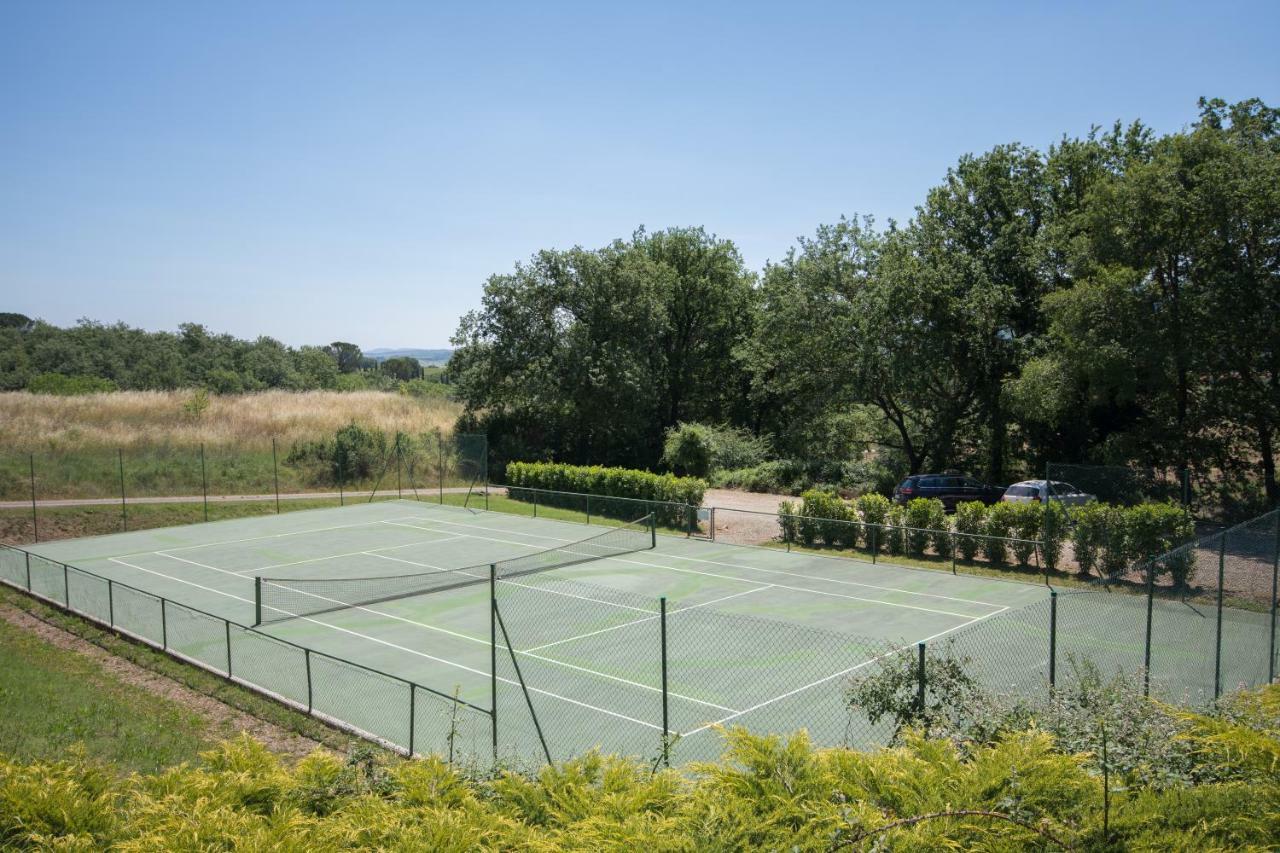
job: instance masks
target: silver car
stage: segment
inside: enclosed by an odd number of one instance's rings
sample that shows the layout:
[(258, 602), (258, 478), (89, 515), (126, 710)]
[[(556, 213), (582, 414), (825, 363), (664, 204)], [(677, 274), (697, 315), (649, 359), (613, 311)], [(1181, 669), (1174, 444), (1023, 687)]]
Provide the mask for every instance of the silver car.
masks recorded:
[(1051, 499), (1066, 506), (1079, 506), (1096, 500), (1096, 496), (1081, 491), (1071, 484), (1062, 481), (1026, 480), (1009, 486), (1002, 497), (1002, 501), (1017, 503), (1041, 503)]

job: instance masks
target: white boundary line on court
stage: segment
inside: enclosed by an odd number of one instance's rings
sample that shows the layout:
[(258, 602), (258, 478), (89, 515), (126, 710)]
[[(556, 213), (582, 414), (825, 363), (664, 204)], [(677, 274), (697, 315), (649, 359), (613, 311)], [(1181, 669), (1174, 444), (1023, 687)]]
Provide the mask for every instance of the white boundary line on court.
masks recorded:
[[(463, 534), (439, 531), (446, 534), (443, 538), (423, 540), (385, 547), (312, 558), (289, 562), (273, 564), (252, 569), (234, 570), (226, 570), (242, 577), (252, 577), (267, 570), (306, 564), (349, 557), (365, 555), (378, 557), (382, 555), (378, 552), (411, 547), (417, 545), (440, 543), (462, 538)], [(181, 549), (165, 549), (129, 556), (144, 556), (150, 553), (163, 554), (168, 551)]]
[[(303, 530), (218, 541), (196, 544), (167, 547), (159, 550), (170, 551), (188, 550), (228, 544), (233, 544), (325, 532), (336, 530), (360, 527), (371, 527), (382, 522), (382, 518), (363, 522), (314, 528)], [(105, 559), (112, 560), (143, 556), (158, 553), (158, 550), (145, 551), (129, 553)], [(253, 518), (269, 518), (273, 517), (268, 515)], [(253, 520), (251, 519), (234, 519), (238, 520)], [(92, 559), (102, 559), (100, 556)], [(146, 531), (133, 531), (139, 533)]]
[[(682, 738), (691, 736), (720, 725), (769, 705), (858, 670), (891, 655), (898, 654), (911, 647), (905, 646), (875, 656), (865, 661), (754, 705), (750, 707), (681, 734)], [(916, 642), (917, 644), (929, 642), (1011, 609), (1006, 605), (1001, 611), (977, 617), (966, 623), (932, 635)]]
[[(401, 651), (461, 669), (488, 678), (490, 673), (450, 660), (433, 656), (429, 654), (306, 616), (297, 616), (296, 618), (319, 625)], [(527, 687), (530, 691), (660, 731), (660, 726), (535, 687)], [(253, 604), (251, 600), (231, 593), (219, 590), (129, 563), (122, 558), (110, 557), (109, 561), (140, 571), (185, 584), (246, 603)], [(517, 681), (503, 677), (497, 677), (501, 681), (512, 686), (520, 686)], [(143, 552), (132, 556), (140, 556), (155, 552)]]
[[(703, 563), (735, 568), (851, 586), (856, 586), (914, 596), (941, 599), (999, 609), (1002, 605), (975, 599), (911, 590), (844, 579), (816, 576), (782, 570), (759, 567), (748, 564), (726, 562), (675, 554), (664, 554), (672, 559)], [(566, 538), (484, 526), (451, 521), (430, 516), (404, 516), (418, 522), (447, 524), (468, 529), (477, 529), (562, 542), (572, 542), (576, 540)], [(401, 526), (415, 527), (396, 518), (383, 520), (379, 523)], [(488, 537), (475, 536), (471, 538), (486, 539), (527, 546), (531, 543), (513, 543)], [(970, 618), (966, 613), (960, 618)], [(954, 615), (945, 611), (935, 611)]]
[[(427, 630), (434, 631), (465, 640), (488, 646), (488, 641), (437, 626), (411, 619), (381, 610), (377, 610), (366, 606), (349, 607), (342, 601), (321, 596), (281, 584), (275, 584), (286, 589), (336, 604), (344, 605), (345, 609), (362, 611)], [(614, 681), (652, 692), (661, 692), (660, 688), (583, 667), (563, 661), (534, 654), (523, 652), (517, 649), (515, 654), (526, 654), (530, 657), (549, 663), (597, 676), (601, 678)], [(252, 600), (220, 591), (157, 571), (151, 570), (126, 562), (120, 558), (109, 558), (110, 560), (133, 568), (221, 594), (252, 604)], [(237, 577), (243, 579), (243, 577), (232, 571), (159, 551), (146, 553), (186, 563), (201, 568)], [(293, 618), (299, 618), (322, 625), (360, 637), (364, 637), (375, 642), (380, 642), (395, 648), (404, 648), (395, 644), (324, 622), (280, 610)], [(728, 711), (733, 711), (729, 707), (673, 692), (669, 692), (670, 696), (693, 703)], [(539, 691), (551, 696), (573, 702), (574, 700), (545, 691)], [(459, 667), (488, 676), (488, 674), (478, 670), (474, 670), (461, 664), (455, 664)], [(429, 655), (422, 655), (433, 660), (449, 663), (454, 663)], [(575, 598), (584, 598), (566, 593), (556, 593)], [(440, 568), (424, 564), (415, 564), (429, 568)], [(526, 586), (512, 581), (503, 581), (519, 586)], [(583, 703), (577, 703), (590, 708), (596, 707)], [(626, 608), (647, 612), (636, 608)], [(608, 713), (604, 709), (596, 709)], [(616, 605), (622, 608), (626, 605)], [(583, 599), (594, 601), (594, 599)]]
[[(526, 649), (519, 653), (526, 654), (570, 642), (659, 619), (661, 614), (654, 614), (643, 618), (566, 638)], [(773, 588), (773, 584), (761, 586), (685, 607), (675, 609), (668, 612), (668, 617), (685, 611), (707, 606), (731, 599)]]
[[(857, 596), (825, 590), (804, 588), (775, 583), (771, 585), (777, 588), (817, 595), (840, 598), (889, 607), (894, 607), (938, 614), (965, 620), (976, 618), (969, 614)], [(686, 569), (624, 557), (601, 557), (598, 562), (610, 561), (643, 566), (676, 572), (733, 581), (746, 584), (761, 583), (758, 580), (690, 569)], [(463, 535), (480, 540), (527, 546), (529, 544), (484, 536)], [(386, 521), (387, 524), (412, 528), (429, 532), (445, 532), (400, 522)], [(989, 607), (1002, 607), (988, 603), (968, 601), (968, 603)], [(725, 564), (742, 570), (754, 571), (754, 567)], [(828, 579), (814, 577), (809, 579), (825, 581)], [(783, 574), (792, 574), (783, 572), (777, 572)]]

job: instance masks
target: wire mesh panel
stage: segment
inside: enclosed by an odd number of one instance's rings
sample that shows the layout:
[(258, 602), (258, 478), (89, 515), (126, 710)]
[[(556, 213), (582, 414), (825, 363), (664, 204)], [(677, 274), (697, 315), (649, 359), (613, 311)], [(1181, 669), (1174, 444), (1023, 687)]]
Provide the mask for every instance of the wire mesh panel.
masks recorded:
[(228, 664), (227, 623), (223, 620), (188, 608), (170, 601), (165, 601), (168, 650), (200, 662), (218, 671), (226, 673)]
[(1046, 691), (1049, 681), (1051, 601), (1046, 599), (1000, 613), (947, 635), (945, 639), (932, 641), (931, 645), (949, 645), (954, 656), (962, 660), (966, 669), (986, 691), (999, 695), (1015, 695)]
[(112, 620), (112, 592), (106, 579), (69, 567), (67, 571), (67, 601), (68, 607), (103, 624), (110, 625)]
[(413, 689), (414, 715), (414, 753), (421, 755), (434, 754), (443, 758), (452, 765), (475, 769), (489, 767), (492, 761), (492, 729), (489, 715), (460, 702), (453, 701), (415, 685)]
[(45, 598), (66, 605), (66, 579), (65, 568), (63, 564), (35, 554), (30, 554), (31, 589), (32, 592)]
[(249, 629), (233, 625), (230, 631), (232, 673), (236, 679), (244, 681), (306, 708), (309, 703), (306, 650)]
[(311, 657), (312, 707), (317, 712), (403, 750), (409, 749), (410, 685), (405, 681), (381, 674), (326, 655), (313, 653)]
[(4, 545), (0, 545), (0, 578), (16, 586), (26, 588), (26, 553)]
[(1140, 676), (1144, 667), (1145, 654), (1146, 596), (1136, 591), (1109, 591), (1099, 588), (1093, 590), (1060, 594), (1058, 598), (1056, 654), (1058, 679), (1062, 683), (1073, 679), (1082, 673), (1081, 667), (1087, 659), (1104, 677), (1122, 673), (1128, 676)]
[(118, 629), (150, 642), (161, 647), (164, 641), (163, 604), (159, 597), (124, 586), (114, 585), (113, 593), (114, 626)]
[(757, 733), (790, 733), (804, 729), (816, 746), (864, 746), (886, 742), (887, 731), (870, 723), (864, 712), (850, 704), (847, 693), (852, 679), (875, 670), (881, 658), (898, 653), (892, 643), (694, 606), (674, 607), (668, 611), (668, 665), (672, 728), (681, 734), (672, 751), (678, 761), (715, 759), (723, 747), (716, 726), (741, 726)]

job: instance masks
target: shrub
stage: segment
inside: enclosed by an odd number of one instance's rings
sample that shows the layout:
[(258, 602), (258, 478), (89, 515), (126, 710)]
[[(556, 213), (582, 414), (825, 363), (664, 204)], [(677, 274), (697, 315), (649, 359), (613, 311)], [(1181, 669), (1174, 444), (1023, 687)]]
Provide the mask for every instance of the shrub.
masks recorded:
[(377, 476), (383, 470), (388, 451), (388, 438), (382, 431), (363, 426), (353, 421), (336, 432), (333, 440), (295, 443), (284, 461), (286, 465), (312, 469), (315, 479), (335, 483), (351, 483)]
[(784, 500), (779, 503), (779, 523), (782, 542), (793, 543), (797, 541), (798, 529), (797, 507), (793, 502)]
[(1044, 506), (1037, 503), (1008, 503), (1012, 510), (1009, 515), (1012, 535), (1017, 541), (1010, 544), (1019, 566), (1027, 566), (1035, 555), (1045, 512)]
[(1120, 575), (1126, 572), (1130, 565), (1132, 556), (1128, 526), (1128, 515), (1124, 507), (1105, 505), (1102, 515), (1100, 562), (1100, 570), (1104, 577), (1110, 577)]
[(1088, 576), (1100, 566), (1099, 560), (1109, 509), (1105, 504), (1093, 502), (1070, 510), (1070, 517), (1074, 525), (1071, 532), (1073, 548), (1080, 575)]
[(905, 512), (905, 507), (898, 505), (892, 505), (885, 520), (886, 526), (883, 530), (884, 547), (890, 555), (899, 555), (904, 553), (906, 549)]
[(941, 501), (936, 499), (914, 498), (907, 504), (904, 516), (905, 524), (909, 528), (906, 532), (906, 551), (913, 556), (923, 555), (931, 539), (935, 540), (935, 547), (941, 555), (947, 553), (946, 538), (943, 534), (943, 542), (940, 546), (930, 531), (942, 531), (947, 529), (945, 509)]
[(824, 544), (831, 546), (850, 545), (856, 542), (855, 525), (848, 523), (850, 513), (848, 505), (837, 495), (819, 490), (808, 490), (802, 496), (801, 515), (807, 518), (816, 519), (813, 523), (816, 537)]
[[(1145, 562), (1170, 552), (1194, 538), (1194, 524), (1181, 506), (1172, 502), (1143, 504), (1125, 510), (1129, 555), (1130, 559)], [(1175, 585), (1179, 587), (1184, 586), (1194, 565), (1194, 552), (1190, 549), (1181, 549), (1160, 562), (1156, 570), (1170, 575)]]
[(681, 423), (668, 430), (665, 437), (662, 464), (677, 474), (704, 477), (716, 471), (748, 469), (763, 462), (768, 453), (768, 444), (746, 430), (729, 426), (717, 426), (695, 423)]
[(870, 550), (879, 550), (883, 545), (885, 538), (881, 529), (887, 520), (892, 506), (890, 500), (882, 495), (873, 493), (863, 495), (856, 499), (856, 508), (862, 522), (861, 530), (865, 546)]
[[(538, 501), (547, 505), (556, 505), (579, 509), (584, 506), (584, 499), (574, 496), (580, 494), (607, 496), (622, 499), (615, 501), (591, 501), (592, 511), (629, 521), (651, 510), (661, 524), (681, 526), (687, 523), (686, 506), (701, 506), (707, 483), (701, 479), (654, 473), (632, 469), (533, 462), (510, 462), (505, 469), (505, 480), (510, 489), (509, 496), (517, 500), (533, 500), (533, 494), (519, 489), (539, 489), (570, 494), (538, 494)], [(646, 505), (638, 502), (654, 502)]]
[(1060, 563), (1064, 541), (1069, 531), (1069, 519), (1066, 507), (1058, 501), (1048, 503), (1044, 512), (1041, 536), (1043, 557), (1046, 571), (1056, 571)]
[(1000, 502), (995, 504), (988, 510), (984, 527), (983, 553), (990, 562), (996, 565), (1004, 565), (1008, 559), (1008, 545), (1007, 540), (1012, 534), (1015, 521), (1016, 505), (1008, 502)]
[(801, 490), (809, 480), (804, 465), (793, 460), (773, 460), (758, 464), (751, 467), (717, 471), (711, 475), (711, 482), (718, 488), (729, 488), (768, 493), (795, 493)]
[(109, 392), (118, 390), (117, 384), (109, 379), (90, 376), (69, 376), (58, 373), (43, 373), (32, 378), (25, 389), (32, 393), (70, 396)]
[(956, 534), (966, 534), (957, 536), (956, 547), (961, 557), (967, 561), (973, 561), (977, 555), (982, 542), (979, 537), (986, 532), (987, 505), (977, 501), (969, 501), (957, 504), (954, 520)]

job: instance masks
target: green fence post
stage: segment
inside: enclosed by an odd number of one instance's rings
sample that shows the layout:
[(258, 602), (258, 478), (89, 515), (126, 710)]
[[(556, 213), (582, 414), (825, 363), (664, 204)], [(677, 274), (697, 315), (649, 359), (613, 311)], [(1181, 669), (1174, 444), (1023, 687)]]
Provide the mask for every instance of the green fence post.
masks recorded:
[(258, 574), (254, 579), (255, 627), (262, 625), (262, 577)]
[(1049, 655), (1049, 682), (1051, 694), (1056, 686), (1056, 643), (1058, 599), (1056, 591), (1051, 590), (1050, 595)]
[(67, 564), (63, 563), (64, 585), (64, 605), (70, 610), (69, 585), (69, 569)]
[(1150, 685), (1153, 615), (1155, 564), (1148, 564), (1147, 572), (1148, 576), (1147, 591), (1147, 605), (1144, 650), (1144, 697), (1149, 696), (1150, 692)]
[(415, 702), (416, 691), (413, 682), (407, 682), (409, 689), (409, 725), (408, 748), (408, 757), (412, 758), (414, 754), (416, 713)]
[(340, 502), (340, 507), (345, 505), (344, 494), (344, 480), (345, 476), (343, 460), (339, 457), (338, 464), (338, 486)]
[(497, 607), (496, 592), (496, 564), (490, 564), (489, 569), (490, 603), (490, 659), (491, 669), (490, 676), (491, 698), (491, 732), (493, 764), (496, 769), (498, 759), (498, 708), (496, 662), (497, 657), (496, 646), (496, 637), (497, 633), (496, 622)]
[(1278, 588), (1278, 579), (1280, 579), (1280, 512), (1275, 517), (1276, 531), (1273, 559), (1273, 578), (1271, 594), (1270, 634), (1269, 653), (1268, 681), (1272, 683), (1275, 679), (1277, 620), (1277, 605), (1280, 592)]
[(204, 442), (200, 446), (200, 460), (202, 479), (202, 497), (204, 521), (208, 523), (208, 496), (207, 473)]
[(873, 564), (877, 563), (879, 524), (871, 526), (871, 555)]
[(27, 590), (31, 591), (32, 587), (31, 574), (31, 568), (30, 564), (31, 554), (28, 552), (24, 552), (26, 560), (26, 570)]
[(591, 520), (591, 495), (587, 493), (585, 502), (586, 506), (586, 524), (590, 526)]
[(923, 719), (925, 708), (926, 678), (926, 642), (918, 642), (917, 694), (917, 710)]
[(226, 668), (228, 680), (232, 677), (232, 660), (231, 645), (230, 622), (224, 619), (226, 648)]
[(118, 455), (119, 473), (121, 496), (122, 520), (122, 530), (127, 531), (127, 510), (125, 486), (122, 449), (118, 449)]
[(664, 765), (669, 767), (669, 714), (668, 669), (667, 600), (664, 595), (660, 600), (660, 633), (662, 725), (662, 755)]
[(108, 591), (109, 619), (108, 623), (110, 627), (114, 627), (114, 609), (113, 582), (108, 578), (107, 584)]
[(443, 435), (441, 430), (437, 428), (436, 433), (437, 437), (438, 459), (439, 504), (443, 505), (444, 484), (443, 449)]
[(951, 552), (951, 567), (954, 575), (957, 575), (957, 563), (956, 558), (957, 550), (956, 535), (954, 531), (950, 532)]
[(1220, 698), (1221, 690), (1221, 661), (1223, 618), (1223, 594), (1225, 565), (1226, 535), (1224, 532), (1220, 537), (1217, 603), (1217, 613), (1215, 647), (1214, 699)]
[(162, 650), (167, 650), (167, 607), (166, 609), (167, 600), (161, 597), (161, 612), (162, 634)]
[(36, 486), (34, 462), (34, 454), (29, 454), (30, 476), (30, 486), (33, 528), (33, 541), (38, 543), (38, 520), (37, 507)]
[(533, 497), (533, 517), (537, 519), (538, 505), (538, 491), (534, 490), (532, 493)]
[(313, 714), (313, 689), (311, 659), (311, 653), (309, 648), (304, 648), (304, 659), (306, 675), (307, 689), (307, 715)]
[(397, 479), (397, 495), (398, 499), (402, 499), (402, 456), (401, 433), (397, 432), (395, 437), (396, 443)]
[(280, 494), (278, 472), (277, 446), (276, 439), (273, 435), (271, 442), (272, 446), (273, 470), (273, 477), (275, 496), (275, 501), (277, 514), (280, 514)]

